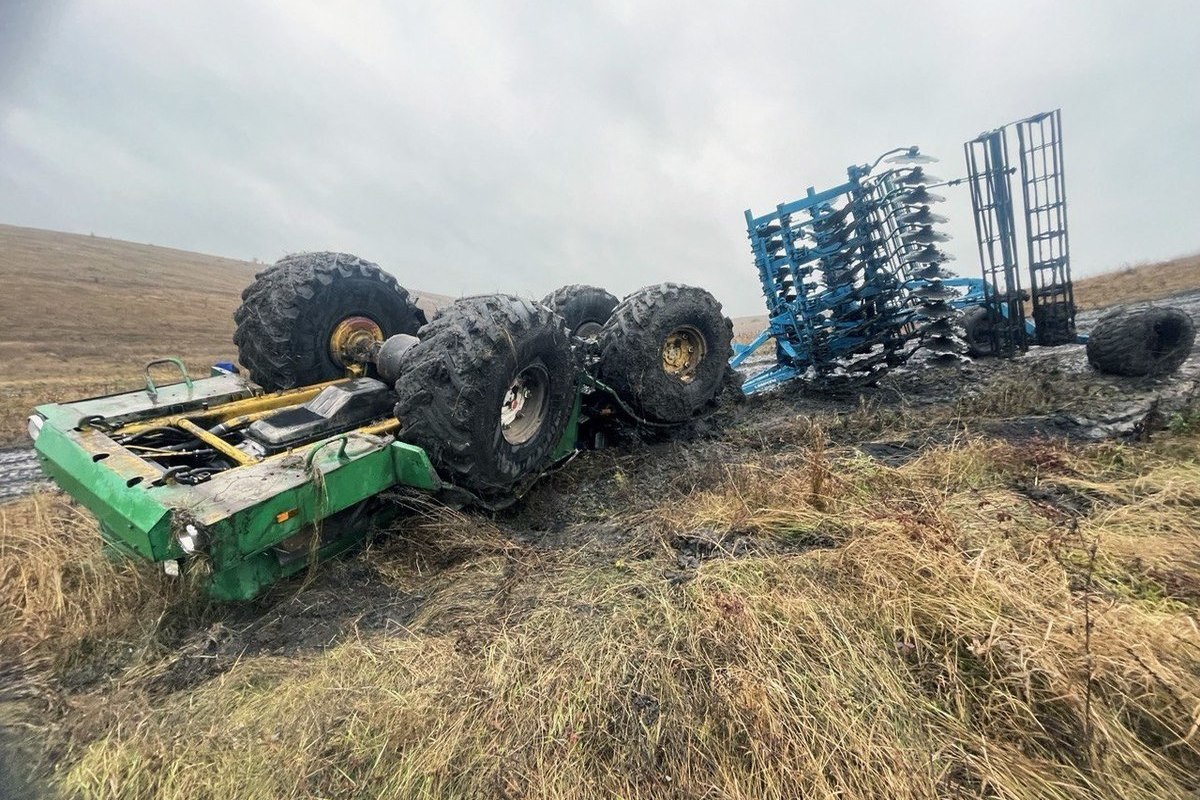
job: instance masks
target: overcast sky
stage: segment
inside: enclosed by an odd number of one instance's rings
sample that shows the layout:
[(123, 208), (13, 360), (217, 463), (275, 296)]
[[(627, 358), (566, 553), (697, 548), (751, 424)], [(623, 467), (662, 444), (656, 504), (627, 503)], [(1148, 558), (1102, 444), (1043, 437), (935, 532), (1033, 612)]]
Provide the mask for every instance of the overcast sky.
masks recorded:
[[(263, 261), (297, 250), (338, 249), (378, 261), (411, 287), (454, 295), (499, 290), (541, 295), (564, 283), (591, 282), (622, 295), (647, 283), (674, 280), (706, 285), (736, 314), (758, 313), (762, 305), (745, 235), (743, 209), (759, 212), (844, 179), (846, 166), (898, 145), (917, 144), (943, 161), (930, 169), (947, 178), (962, 174), (962, 142), (986, 129), (1038, 111), (1062, 106), (1073, 262), (1076, 276), (1200, 250), (1200, 46), (1200, 2), (1003, 2), (543, 3), (221, 2), (0, 0), (0, 222), (87, 233)], [(958, 271), (974, 275), (979, 268), (966, 189), (954, 189), (940, 211), (951, 216)]]

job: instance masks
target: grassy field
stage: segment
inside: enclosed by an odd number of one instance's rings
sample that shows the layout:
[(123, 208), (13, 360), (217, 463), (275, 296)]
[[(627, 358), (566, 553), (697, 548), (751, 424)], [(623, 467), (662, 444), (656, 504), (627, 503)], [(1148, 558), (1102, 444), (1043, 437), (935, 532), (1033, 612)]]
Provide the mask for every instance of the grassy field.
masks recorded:
[(735, 426), (719, 440), (587, 456), (535, 492), (518, 514), (493, 519), (430, 508), (353, 559), (323, 566), (309, 583), (295, 582), (250, 609), (207, 608), (148, 568), (110, 562), (98, 554), (93, 523), (57, 495), (36, 496), (0, 507), (1, 654), (23, 668), (9, 679), (9, 695), (26, 698), (19, 722), (54, 748), (45, 769), (66, 796), (109, 798), (492, 797), (514, 798), (673, 797), (1005, 798), (1182, 797), (1200, 788), (1200, 632), (1200, 532), (1193, 515), (1200, 498), (1200, 433), (1187, 423), (1150, 445), (1021, 445), (970, 435), (894, 467), (832, 443), (840, 425), (904, 429), (893, 409), (860, 409), (851, 421), (840, 415)]
[(1184, 292), (1195, 291), (1200, 284), (1200, 254), (1193, 254), (1168, 261), (1125, 266), (1114, 271), (1083, 279), (1075, 282), (1075, 294), (1078, 307), (1082, 309), (1103, 308), (1114, 304), (1164, 299)]
[[(454, 512), (414, 501), (400, 528), (377, 532), (364, 552), (326, 564), (251, 603), (215, 606), (150, 566), (106, 559), (92, 518), (58, 492), (0, 503), (0, 797), (19, 796), (3, 775), (32, 769), (50, 791), (77, 798), (666, 798), (1176, 798), (1200, 793), (1200, 402), (1195, 396), (1147, 440), (1071, 444), (1054, 435), (1056, 415), (1119, 401), (1133, 385), (1115, 378), (1089, 383), (1077, 370), (1030, 358), (971, 373), (970, 392), (929, 381), (925, 399), (904, 384), (860, 401), (782, 392), (725, 410), (718, 424), (690, 441), (650, 441), (583, 455), (539, 484), (515, 509), (492, 515)], [(4, 387), (15, 386), (16, 366), (36, 358), (46, 386), (73, 396), (105, 370), (135, 370), (161, 336), (199, 366), (227, 352), (231, 311), (253, 265), (98, 240), (1, 228), (5, 281), (25, 281), (24, 325), (4, 309)], [(158, 263), (137, 290), (176, 298), (178, 287), (202, 281), (188, 304), (212, 303), (177, 331), (170, 316), (139, 322), (134, 298), (114, 298), (87, 254), (92, 242), (126, 272), (137, 253)], [(21, 274), (54, 259), (57, 247), (75, 254), (56, 280)], [(96, 277), (94, 292), (70, 281), (74, 273)], [(45, 320), (47, 335), (30, 335), (30, 320)]]

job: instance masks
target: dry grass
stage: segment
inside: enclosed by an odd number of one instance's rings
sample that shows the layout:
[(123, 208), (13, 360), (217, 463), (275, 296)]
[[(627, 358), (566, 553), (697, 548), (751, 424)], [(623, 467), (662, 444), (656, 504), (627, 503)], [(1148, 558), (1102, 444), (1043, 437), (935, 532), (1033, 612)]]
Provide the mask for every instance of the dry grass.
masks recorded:
[[(215, 361), (235, 360), (233, 312), (239, 303), (241, 291), (264, 265), (129, 242), (0, 225), (0, 364), (0, 444), (23, 440), (24, 421), (33, 405), (101, 394), (138, 385), (141, 367), (151, 359), (168, 355), (182, 355), (194, 374), (204, 375)], [(429, 303), (443, 303), (446, 298), (429, 294)]]
[[(617, 516), (630, 538), (612, 550), (582, 530), (569, 547), (545, 548), (513, 538), (512, 530), (474, 515), (432, 512), (369, 556), (388, 585), (426, 598), (401, 629), (357, 634), (304, 657), (249, 656), (191, 691), (155, 692), (152, 678), (180, 657), (145, 646), (105, 684), (66, 701), (105, 720), (79, 726), (56, 776), (67, 793), (83, 797), (826, 797), (1176, 797), (1197, 790), (1200, 720), (1200, 531), (1192, 522), (1200, 497), (1200, 436), (1188, 432), (1144, 448), (1102, 444), (1082, 451), (1048, 444), (1019, 448), (983, 439), (964, 440), (895, 469), (825, 445), (820, 428), (808, 427), (808, 446), (760, 453), (731, 464), (701, 462), (682, 480), (702, 487)], [(87, 555), (94, 536), (71, 508), (43, 497), (4, 507), (4, 573), (6, 621), (27, 648), (59, 653), (50, 663), (72, 663), (90, 633), (127, 642), (153, 642), (152, 619), (178, 604), (160, 584)], [(679, 542), (703, 543), (699, 565), (679, 570)]]
[(1200, 280), (1200, 254), (1194, 254), (1163, 262), (1137, 264), (1099, 275), (1075, 281), (1075, 295), (1077, 304), (1080, 309), (1102, 308), (1123, 303), (1157, 300), (1170, 297), (1184, 292), (1195, 291)]
[(143, 642), (173, 597), (168, 584), (149, 566), (108, 558), (101, 550), (95, 519), (60, 495), (42, 494), (0, 504), (0, 643), (0, 654), (7, 658), (49, 662), (51, 669), (64, 670), (82, 643), (125, 648), (132, 633)]

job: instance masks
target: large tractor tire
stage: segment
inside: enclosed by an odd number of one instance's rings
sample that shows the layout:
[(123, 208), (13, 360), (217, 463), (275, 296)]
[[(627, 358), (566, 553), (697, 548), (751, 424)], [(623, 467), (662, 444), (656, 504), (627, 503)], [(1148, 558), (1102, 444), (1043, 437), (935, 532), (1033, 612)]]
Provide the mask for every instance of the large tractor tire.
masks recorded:
[(720, 304), (708, 291), (671, 282), (643, 288), (627, 297), (614, 310), (599, 337), (601, 356), (598, 376), (642, 417), (652, 422), (669, 424), (682, 423), (702, 415), (713, 408), (726, 384), (726, 368), (732, 353), (732, 322), (723, 315)]
[(288, 255), (257, 275), (255, 281), (242, 293), (242, 303), (233, 316), (237, 325), (234, 337), (241, 364), (249, 370), (251, 379), (271, 392), (336, 379), (345, 375), (357, 348), (399, 334), (414, 334), (426, 321), (425, 315), (395, 278), (373, 263), (345, 253), (313, 252)]
[(1170, 374), (1179, 368), (1192, 352), (1196, 334), (1193, 320), (1185, 311), (1172, 307), (1147, 307), (1131, 309), (1117, 309), (1103, 316), (1090, 333), (1086, 349), (1089, 363), (1099, 371), (1120, 376), (1156, 376)]
[(401, 356), (396, 415), (401, 422), (398, 438), (423, 448), (442, 477), (488, 501), (506, 498), (520, 479), (543, 469), (562, 438), (572, 411), (577, 390), (578, 369), (568, 333), (555, 313), (539, 303), (506, 295), (464, 298), (447, 307), (420, 331), (420, 341)]
[(543, 299), (542, 303), (560, 315), (565, 320), (568, 330), (575, 336), (588, 340), (595, 340), (619, 302), (615, 296), (601, 288), (585, 285), (569, 285), (560, 288)]

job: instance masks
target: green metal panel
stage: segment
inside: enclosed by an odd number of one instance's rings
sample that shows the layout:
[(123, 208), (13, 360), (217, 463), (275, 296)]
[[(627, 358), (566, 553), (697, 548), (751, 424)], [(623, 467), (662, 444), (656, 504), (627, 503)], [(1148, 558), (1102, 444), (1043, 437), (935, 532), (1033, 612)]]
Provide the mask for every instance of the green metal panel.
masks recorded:
[(166, 559), (169, 548), (170, 510), (148, 494), (144, 486), (145, 479), (129, 486), (139, 475), (129, 476), (112, 468), (104, 458), (98, 462), (80, 442), (80, 433), (68, 429), (64, 431), (46, 423), (37, 439), (35, 447), (42, 469), (66, 491), (88, 509), (99, 521), (107, 539), (115, 546), (150, 559)]
[[(246, 558), (298, 533), (307, 525), (332, 515), (400, 483), (431, 491), (441, 485), (424, 451), (408, 444), (384, 442), (368, 451), (350, 452), (339, 458), (337, 447), (320, 445), (308, 468), (299, 457), (292, 464), (258, 465), (235, 471), (242, 473), (230, 484), (236, 492), (242, 484), (249, 484), (240, 494), (247, 500), (244, 506), (216, 519), (205, 514), (205, 502), (197, 502), (189, 511), (208, 527), (212, 544), (209, 554), (215, 569), (223, 569), (233, 562)], [(274, 474), (274, 481), (256, 488), (252, 473), (263, 470), (264, 465)], [(202, 487), (187, 488), (218, 488), (215, 479)], [(225, 504), (237, 498), (226, 495), (221, 499)]]
[(194, 381), (191, 386), (181, 383), (157, 387), (157, 396), (153, 398), (144, 389), (81, 400), (65, 404), (50, 404), (37, 407), (36, 411), (59, 429), (73, 429), (83, 417), (100, 416), (114, 424), (123, 424), (130, 421), (174, 414), (252, 397), (262, 392), (239, 376), (228, 374)]
[(569, 455), (577, 449), (578, 431), (581, 419), (582, 399), (582, 387), (578, 387), (576, 393), (572, 411), (562, 437), (551, 456), (551, 461), (555, 462)]
[(414, 445), (397, 441), (392, 443), (390, 447), (397, 483), (420, 489), (434, 490), (441, 489), (443, 485), (424, 450)]

